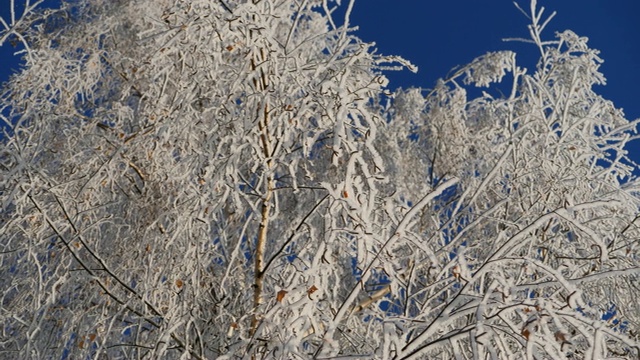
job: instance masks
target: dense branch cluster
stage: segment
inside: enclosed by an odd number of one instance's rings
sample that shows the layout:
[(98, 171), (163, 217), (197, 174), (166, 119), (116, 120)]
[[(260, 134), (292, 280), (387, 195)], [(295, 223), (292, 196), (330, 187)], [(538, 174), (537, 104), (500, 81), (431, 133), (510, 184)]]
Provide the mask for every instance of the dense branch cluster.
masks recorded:
[[(3, 88), (0, 109), (6, 132), (0, 147), (0, 358), (304, 358), (505, 358), (637, 358), (640, 354), (639, 266), (638, 181), (624, 147), (636, 136), (636, 125), (592, 89), (604, 81), (597, 52), (571, 30), (558, 34), (555, 41), (542, 42), (542, 11), (531, 1), (531, 38), (542, 54), (535, 70), (520, 68), (512, 51), (484, 54), (428, 91), (417, 89), (388, 92), (383, 70), (413, 66), (401, 58), (381, 56), (354, 35), (348, 19), (354, 3), (324, 0), (165, 0), (113, 1), (66, 1), (60, 10), (43, 12), (30, 5), (19, 20), (3, 23), (0, 42), (14, 35), (27, 46), (24, 69)], [(472, 86), (489, 88), (476, 97)], [(507, 95), (490, 95), (496, 85)]]

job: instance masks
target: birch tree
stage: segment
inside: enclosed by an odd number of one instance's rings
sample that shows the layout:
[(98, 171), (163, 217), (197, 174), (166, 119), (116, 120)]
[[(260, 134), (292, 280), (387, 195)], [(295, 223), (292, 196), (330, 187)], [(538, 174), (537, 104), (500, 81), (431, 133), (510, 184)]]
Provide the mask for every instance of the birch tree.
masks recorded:
[[(18, 358), (282, 358), (567, 358), (633, 358), (639, 356), (638, 264), (638, 184), (624, 146), (635, 137), (636, 124), (591, 89), (604, 81), (597, 52), (584, 39), (567, 30), (551, 41), (542, 41), (545, 19), (533, 0), (529, 12), (532, 44), (540, 49), (540, 61), (531, 74), (517, 65), (514, 52), (486, 53), (429, 91), (417, 89), (389, 93), (383, 71), (415, 67), (400, 57), (383, 56), (355, 36), (348, 19), (355, 3), (323, 0), (181, 1), (83, 1), (65, 2), (59, 11), (39, 12), (29, 5), (20, 19), (5, 23), (0, 39), (17, 38), (25, 43), (25, 68), (2, 89), (1, 113), (7, 129), (0, 151), (2, 218), (0, 226), (2, 356)], [(506, 96), (468, 96), (468, 87), (506, 85), (512, 90)]]

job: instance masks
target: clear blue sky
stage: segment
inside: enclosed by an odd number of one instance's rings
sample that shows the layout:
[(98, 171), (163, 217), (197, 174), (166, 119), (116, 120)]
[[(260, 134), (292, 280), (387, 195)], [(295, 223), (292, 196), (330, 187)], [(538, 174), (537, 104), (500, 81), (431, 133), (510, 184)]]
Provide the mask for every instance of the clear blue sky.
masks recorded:
[[(407, 0), (356, 0), (351, 23), (360, 27), (358, 33), (365, 41), (375, 41), (380, 52), (386, 54), (401, 55), (420, 67), (418, 74), (407, 72), (388, 75), (392, 80), (391, 86), (413, 86), (431, 87), (439, 77), (445, 77), (452, 67), (466, 64), (475, 58), (489, 51), (509, 49), (518, 51), (518, 61), (529, 67), (534, 66), (537, 53), (531, 45), (503, 42), (503, 38), (529, 38), (527, 26), (530, 21), (516, 9), (511, 0), (465, 0), (443, 1)], [(600, 56), (605, 62), (601, 69), (608, 81), (606, 86), (598, 87), (596, 91), (625, 110), (628, 119), (640, 119), (640, 0), (539, 0), (538, 5), (545, 6), (545, 14), (557, 13), (545, 31), (549, 39), (553, 39), (555, 32), (570, 29), (579, 35), (588, 37), (590, 47), (601, 50)], [(517, 0), (523, 9), (529, 10), (529, 0)]]
[[(441, 0), (437, 1), (419, 0), (356, 0), (351, 23), (360, 27), (357, 34), (366, 41), (375, 41), (380, 52), (391, 55), (401, 55), (420, 67), (418, 75), (408, 71), (388, 74), (391, 80), (391, 87), (407, 87), (412, 86), (431, 87), (437, 78), (445, 77), (450, 69), (458, 65), (463, 65), (488, 51), (511, 49), (519, 52), (518, 61), (528, 67), (533, 67), (536, 53), (533, 46), (501, 41), (508, 37), (528, 37), (528, 20), (518, 11), (510, 0)], [(640, 0), (538, 0), (539, 4), (546, 7), (546, 13), (558, 12), (546, 30), (548, 38), (552, 38), (555, 31), (570, 29), (582, 36), (588, 37), (590, 46), (602, 51), (600, 55), (605, 61), (601, 68), (608, 81), (608, 85), (599, 87), (596, 91), (622, 108), (629, 119), (635, 119), (640, 117), (640, 12)], [(11, 56), (11, 47), (6, 45), (0, 49), (0, 82), (7, 80), (10, 70), (18, 67), (16, 60)], [(0, 15), (8, 15), (8, 0), (0, 0)], [(635, 159), (640, 162), (640, 145), (632, 149)], [(517, 0), (523, 9), (529, 9), (529, 0)], [(45, 4), (56, 4), (60, 0), (46, 0)]]

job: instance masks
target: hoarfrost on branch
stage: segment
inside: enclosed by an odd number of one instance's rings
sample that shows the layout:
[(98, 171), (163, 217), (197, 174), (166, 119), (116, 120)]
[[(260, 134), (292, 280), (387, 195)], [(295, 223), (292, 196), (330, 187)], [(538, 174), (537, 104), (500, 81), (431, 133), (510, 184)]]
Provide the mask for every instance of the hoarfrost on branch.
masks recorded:
[[(379, 56), (348, 27), (353, 1), (343, 4), (328, 0), (122, 1), (66, 1), (60, 10), (39, 12), (33, 3), (1, 22), (0, 43), (14, 37), (25, 44), (24, 68), (2, 90), (0, 108), (6, 135), (0, 146), (0, 313), (2, 358), (284, 358), (501, 358), (637, 358), (639, 354), (638, 180), (624, 146), (637, 137), (637, 121), (627, 121), (620, 110), (592, 90), (606, 80), (598, 70), (601, 60), (585, 39), (569, 31), (557, 34), (556, 40), (542, 42), (543, 12), (531, 1), (531, 41), (542, 51), (536, 70), (520, 68), (512, 51), (484, 54), (428, 91), (416, 88), (389, 93), (383, 71), (398, 67), (417, 69), (403, 58)], [(468, 84), (487, 88), (481, 97), (469, 97)], [(502, 96), (491, 95), (497, 86), (508, 91)]]

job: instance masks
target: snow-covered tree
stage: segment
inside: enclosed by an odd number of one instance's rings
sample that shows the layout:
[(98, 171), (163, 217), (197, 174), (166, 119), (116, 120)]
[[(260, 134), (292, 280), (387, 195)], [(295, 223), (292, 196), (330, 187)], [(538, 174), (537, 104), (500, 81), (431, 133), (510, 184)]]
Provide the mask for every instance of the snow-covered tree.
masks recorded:
[[(401, 58), (381, 56), (354, 35), (348, 19), (354, 3), (324, 0), (150, 0), (128, 1), (78, 0), (65, 2), (60, 10), (40, 12), (29, 2), (23, 14), (3, 23), (0, 42), (14, 37), (24, 44), (24, 69), (3, 88), (0, 110), (6, 134), (0, 148), (0, 323), (2, 327), (0, 355), (13, 358), (189, 358), (479, 358), (635, 358), (639, 356), (638, 259), (638, 182), (632, 173), (636, 166), (626, 155), (625, 145), (635, 137), (636, 124), (591, 89), (605, 79), (598, 71), (600, 60), (584, 39), (567, 30), (548, 43), (542, 40), (542, 11), (531, 1), (531, 42), (540, 49), (540, 62), (531, 73), (517, 65), (513, 52), (496, 52), (480, 57), (429, 91), (415, 89), (390, 94), (382, 71), (413, 66)], [(505, 96), (469, 96), (466, 88), (496, 85), (509, 90)]]

